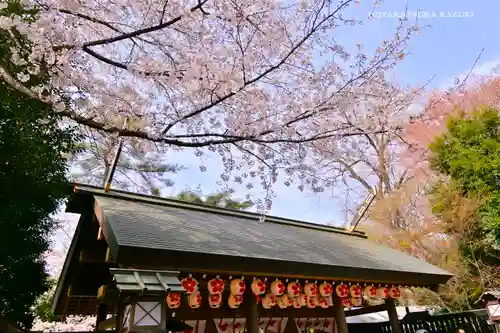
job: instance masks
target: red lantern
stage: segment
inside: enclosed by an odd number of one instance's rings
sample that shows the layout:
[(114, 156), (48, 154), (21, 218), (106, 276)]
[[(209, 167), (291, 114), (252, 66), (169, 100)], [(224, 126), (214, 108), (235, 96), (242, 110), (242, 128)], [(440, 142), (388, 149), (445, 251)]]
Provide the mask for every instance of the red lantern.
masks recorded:
[(267, 293), (267, 295), (263, 297), (261, 302), (264, 309), (270, 309), (272, 306), (271, 296), (273, 297), (275, 297)]
[(318, 293), (318, 289), (316, 285), (317, 284), (311, 283), (306, 283), (304, 287), (304, 291), (307, 296), (307, 297), (312, 298), (312, 297), (316, 297)]
[(307, 304), (308, 297), (307, 296), (305, 293), (301, 293), (299, 297), (299, 302), (302, 306), (306, 306)]
[(264, 294), (266, 291), (266, 283), (259, 279), (256, 279), (252, 281), (251, 288), (253, 294), (257, 296)]
[(328, 298), (320, 296), (318, 296), (319, 305), (323, 308), (328, 308), (329, 306)]
[(377, 297), (377, 287), (373, 286), (366, 286), (364, 289), (364, 293), (366, 297), (373, 298)]
[(222, 294), (222, 293), (224, 289), (224, 282), (222, 279), (218, 278), (215, 278), (208, 281), (207, 286), (208, 292), (211, 294)]
[(313, 307), (314, 309), (317, 305), (317, 297), (311, 297), (307, 299), (307, 307), (312, 309)]
[(267, 296), (269, 297), (269, 301), (271, 306), (275, 306), (276, 304), (276, 298), (272, 293), (268, 293)]
[(344, 308), (348, 308), (352, 307), (352, 305), (351, 300), (347, 297), (345, 298), (341, 298), (341, 303)]
[(389, 288), (385, 287), (381, 287), (377, 289), (377, 297), (380, 298), (388, 298), (389, 296)]
[(184, 289), (187, 294), (189, 294), (193, 293), (197, 290), (198, 286), (198, 281), (191, 277), (186, 277), (181, 280), (181, 285)]
[(276, 305), (276, 297), (271, 293), (267, 293), (266, 296), (263, 297), (262, 301), (262, 305), (265, 309), (269, 309)]
[(362, 297), (362, 289), (360, 285), (356, 284), (350, 287), (350, 293), (352, 297), (356, 297), (357, 298)]
[(393, 299), (399, 299), (401, 296), (401, 290), (397, 287), (391, 287), (393, 288), (389, 288), (388, 296)]
[(228, 302), (228, 306), (233, 309), (238, 308), (241, 304), (243, 300), (243, 297), (240, 295), (235, 295), (231, 294), (229, 297)]
[(287, 295), (289, 294), (283, 294), (283, 295), (276, 298), (277, 300), (277, 305), (282, 309), (286, 308), (290, 305), (289, 301), (292, 299)]
[(220, 294), (212, 294), (210, 295), (209, 296), (209, 304), (211, 308), (218, 308), (221, 306), (222, 300), (222, 295)]
[(290, 297), (295, 298), (299, 297), (301, 292), (301, 287), (299, 283), (297, 282), (289, 282), (287, 288), (287, 292)]
[(236, 295), (243, 295), (244, 291), (245, 293), (246, 286), (244, 281), (240, 279), (233, 279), (231, 282), (230, 286), (230, 290), (231, 294)]
[(179, 308), (179, 307), (181, 303), (181, 294), (178, 292), (172, 292), (168, 294), (166, 298), (166, 302), (169, 308), (174, 309)]
[(285, 291), (285, 287), (284, 283), (280, 280), (276, 280), (272, 282), (270, 288), (271, 293), (275, 296), (279, 296), (283, 294)]
[(188, 295), (188, 302), (190, 307), (193, 308), (198, 308), (200, 307), (202, 302), (202, 298), (200, 292), (198, 291), (196, 291)]
[(319, 292), (322, 297), (328, 297), (332, 295), (333, 293), (333, 286), (329, 283), (325, 282), (319, 285)]
[(338, 297), (343, 298), (344, 298), (349, 296), (349, 287), (345, 284), (340, 284), (336, 286), (336, 292)]
[(303, 306), (302, 302), (300, 301), (300, 297), (296, 297), (298, 298), (293, 298), (293, 307), (299, 309), (297, 308), (302, 308)]

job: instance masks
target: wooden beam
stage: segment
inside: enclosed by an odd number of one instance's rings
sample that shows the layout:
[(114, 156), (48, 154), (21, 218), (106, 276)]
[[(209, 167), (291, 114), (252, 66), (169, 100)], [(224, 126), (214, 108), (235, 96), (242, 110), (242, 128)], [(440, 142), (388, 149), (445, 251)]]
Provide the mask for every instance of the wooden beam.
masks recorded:
[(117, 315), (115, 317), (115, 331), (116, 333), (120, 333), (122, 330), (123, 319), (125, 306), (123, 296), (118, 296), (118, 300), (116, 304), (116, 308), (115, 311)]
[(96, 318), (95, 331), (98, 331), (99, 329), (100, 324), (105, 320), (106, 320), (107, 313), (107, 309), (108, 305), (104, 303), (100, 303), (102, 304), (98, 304), (97, 309), (97, 314)]
[(389, 322), (391, 326), (391, 332), (394, 333), (403, 333), (403, 330), (399, 320), (396, 308), (395, 303), (393, 299), (387, 299), (386, 301), (387, 311), (389, 319)]
[(247, 333), (259, 333), (260, 331), (258, 321), (260, 320), (258, 319), (259, 315), (258, 302), (256, 298), (253, 294), (251, 290), (251, 283), (250, 280), (247, 284), (245, 299), (247, 307), (246, 320)]
[(410, 272), (395, 272), (363, 269), (365, 268), (328, 266), (303, 263), (301, 272), (297, 273), (297, 265), (291, 262), (245, 257), (233, 257), (221, 255), (149, 248), (141, 248), (130, 246), (120, 246), (107, 236), (108, 244), (117, 255), (116, 262), (135, 266), (139, 269), (149, 269), (153, 267), (157, 269), (174, 270), (193, 273), (218, 275), (225, 274), (234, 276), (278, 278), (283, 279), (289, 279), (339, 281), (363, 284), (409, 286), (415, 286), (427, 287), (430, 283), (439, 283), (439, 276), (428, 275), (417, 280), (417, 275)]
[(105, 254), (104, 252), (98, 253), (97, 249), (95, 248), (91, 248), (93, 249), (87, 248), (89, 249), (84, 249), (80, 251), (79, 256), (79, 262), (82, 263), (105, 263), (105, 258), (106, 260)]
[(344, 308), (340, 299), (335, 293), (334, 295), (334, 312), (335, 320), (337, 328), (337, 333), (348, 333), (348, 329), (345, 312), (344, 313)]
[(105, 261), (106, 263), (110, 263), (114, 262), (114, 260), (111, 254), (111, 249), (108, 247), (106, 251)]
[(97, 240), (102, 241), (100, 240), (104, 240), (104, 235), (102, 231), (102, 228), (103, 227), (99, 226), (97, 238)]

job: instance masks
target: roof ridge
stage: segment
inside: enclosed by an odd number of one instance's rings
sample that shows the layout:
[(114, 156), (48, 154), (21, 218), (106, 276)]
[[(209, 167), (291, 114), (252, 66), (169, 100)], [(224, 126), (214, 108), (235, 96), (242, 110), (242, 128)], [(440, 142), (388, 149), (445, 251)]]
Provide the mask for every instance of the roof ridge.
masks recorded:
[[(95, 194), (96, 195), (110, 197), (149, 204), (158, 204), (180, 208), (188, 209), (237, 217), (256, 219), (260, 218), (261, 214), (252, 212), (235, 210), (226, 208), (216, 207), (182, 201), (174, 199), (134, 193), (120, 190), (112, 190), (108, 193), (101, 187), (93, 185), (82, 184), (74, 183), (74, 192), (82, 191)], [(323, 231), (358, 237), (367, 238), (364, 232), (360, 231), (352, 231), (339, 227), (327, 225), (317, 224), (309, 222), (275, 216), (265, 215), (265, 222), (270, 223), (274, 223)]]

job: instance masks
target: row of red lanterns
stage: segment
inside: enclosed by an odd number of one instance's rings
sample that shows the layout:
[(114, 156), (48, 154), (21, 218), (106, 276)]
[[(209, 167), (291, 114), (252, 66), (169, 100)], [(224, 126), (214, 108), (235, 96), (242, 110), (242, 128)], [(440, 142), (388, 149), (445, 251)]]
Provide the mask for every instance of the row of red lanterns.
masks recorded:
[[(384, 287), (367, 286), (363, 289), (359, 284), (349, 285), (341, 283), (335, 286), (325, 281), (318, 286), (316, 283), (306, 283), (303, 288), (298, 281), (293, 281), (286, 284), (278, 279), (270, 283), (268, 292), (266, 281), (255, 277), (251, 284), (251, 290), (258, 300), (263, 296), (261, 300), (262, 306), (267, 309), (277, 305), (282, 309), (291, 306), (298, 308), (305, 306), (312, 308), (319, 306), (326, 308), (333, 305), (332, 295), (334, 291), (345, 307), (356, 306), (361, 306), (363, 294), (369, 298), (390, 298), (397, 299), (401, 297), (401, 289), (395, 286)], [(188, 296), (188, 303), (191, 308), (198, 308), (202, 301), (201, 295), (198, 290), (199, 284), (197, 280), (190, 276), (181, 280), (181, 284)], [(232, 308), (237, 308), (242, 302), (246, 286), (244, 278), (231, 279), (229, 286), (230, 295), (228, 299), (228, 305)], [(207, 286), (209, 294), (209, 305), (213, 308), (220, 307), (225, 284), (223, 279), (216, 277), (208, 281)], [(171, 293), (166, 297), (167, 305), (171, 308), (179, 308), (181, 300), (181, 293)]]

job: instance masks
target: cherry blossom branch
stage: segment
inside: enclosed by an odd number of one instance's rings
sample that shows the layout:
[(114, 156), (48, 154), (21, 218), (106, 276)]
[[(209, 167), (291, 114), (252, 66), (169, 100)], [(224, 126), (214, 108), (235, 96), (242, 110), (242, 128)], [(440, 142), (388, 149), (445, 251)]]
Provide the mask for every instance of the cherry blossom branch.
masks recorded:
[(119, 33), (123, 33), (124, 32), (114, 27), (113, 25), (106, 21), (83, 14), (74, 12), (67, 9), (58, 9), (59, 12), (70, 15), (78, 17), (89, 21), (95, 23), (105, 26), (110, 29), (114, 31)]
[[(263, 136), (275, 133), (275, 131), (270, 130), (262, 132), (254, 136), (243, 136), (228, 134), (211, 133), (169, 136), (165, 137), (157, 136), (148, 132), (139, 130), (130, 130), (115, 126), (109, 126), (94, 120), (94, 117), (85, 117), (69, 110), (54, 112), (61, 116), (69, 118), (79, 124), (90, 128), (96, 130), (125, 137), (130, 137), (144, 139), (153, 142), (157, 142), (182, 147), (205, 147), (213, 145), (230, 144), (234, 144), (240, 142), (249, 142), (273, 144), (274, 143), (305, 143), (335, 137), (347, 137), (363, 135), (366, 132), (357, 132), (337, 133), (340, 129), (299, 139), (287, 138), (282, 139), (278, 138), (264, 139)], [(52, 106), (53, 103), (43, 98), (18, 81), (0, 65), (0, 76), (8, 84), (32, 98)], [(200, 142), (179, 140), (179, 138), (209, 138), (207, 137), (220, 138), (205, 140)], [(385, 131), (374, 131), (373, 134), (379, 134)]]
[(258, 160), (269, 168), (272, 169), (272, 166), (262, 158), (257, 155), (251, 151), (236, 143), (233, 143), (233, 145), (243, 152), (252, 156)]
[[(339, 93), (352, 83), (362, 78), (367, 74), (371, 72), (381, 64), (394, 52), (395, 48), (391, 48), (391, 52), (386, 52), (385, 56), (380, 59), (367, 69), (360, 74), (356, 75), (352, 77), (347, 81), (336, 91), (332, 94), (331, 98)], [(322, 107), (319, 105), (313, 110), (309, 111), (305, 111), (302, 115), (298, 115), (295, 119), (293, 119), (286, 124), (288, 126), (300, 121), (305, 120), (323, 111), (326, 111), (330, 108), (326, 107)], [(326, 104), (326, 100), (325, 102), (322, 104)]]
[[(290, 143), (305, 143), (325, 139), (337, 137), (348, 137), (359, 136), (366, 132), (358, 132), (336, 133), (337, 131), (330, 133), (324, 133), (298, 139), (288, 138), (276, 138), (264, 139), (262, 136), (274, 133), (274, 131), (267, 131), (254, 136), (243, 136), (227, 134), (219, 134), (215, 133), (169, 136), (165, 137), (157, 136), (148, 132), (137, 130), (129, 130), (114, 126), (107, 126), (89, 117), (84, 117), (70, 111), (63, 111), (57, 113), (63, 116), (71, 119), (79, 124), (84, 125), (93, 129), (121, 136), (138, 138), (147, 140), (153, 142), (157, 142), (182, 147), (205, 147), (213, 145), (230, 144), (234, 144), (240, 142), (252, 142), (261, 144)], [(212, 137), (221, 139), (208, 139), (200, 142), (179, 140), (181, 137), (186, 139), (191, 138), (195, 138)], [(386, 131), (373, 131), (372, 134), (380, 134)]]
[[(81, 49), (86, 53), (107, 64), (126, 70), (130, 70), (129, 66), (124, 63), (118, 62), (108, 58), (96, 52), (85, 46)], [(151, 72), (135, 71), (139, 74), (146, 76), (161, 76), (170, 77), (172, 73), (168, 71), (160, 72)], [(184, 70), (177, 70), (175, 74), (177, 75), (176, 79), (182, 79), (184, 74)]]
[[(100, 19), (84, 14), (72, 11), (67, 9), (61, 8), (56, 10), (62, 13), (80, 18), (81, 18), (90, 22), (102, 25), (117, 33), (124, 34), (125, 32), (119, 29), (114, 26), (109, 22)], [(137, 39), (143, 42), (154, 45), (155, 44), (151, 41), (140, 37), (137, 37)], [(64, 48), (64, 46), (60, 46), (55, 48), (56, 50), (59, 48)], [(70, 48), (73, 46), (66, 46)], [(135, 42), (133, 44), (137, 45)]]
[[(125, 33), (118, 36), (98, 40), (85, 43), (83, 46), (86, 47), (101, 45), (108, 44), (123, 40), (128, 39), (142, 35), (148, 33), (164, 29), (165, 28), (174, 24), (182, 19), (183, 15), (180, 15), (166, 22), (161, 23), (157, 25), (146, 28), (140, 29), (129, 33)], [(197, 5), (190, 9), (191, 13), (202, 8), (202, 6), (209, 0), (205, 0), (197, 3)]]
[(298, 41), (280, 61), (263, 72), (247, 81), (237, 90), (231, 92), (204, 106), (189, 113), (168, 125), (161, 134), (165, 134), (178, 123), (198, 115), (216, 106), (234, 96), (243, 90), (248, 86), (257, 82), (269, 74), (273, 72), (282, 66), (319, 28), (341, 10), (354, 0), (347, 0), (342, 3), (331, 13), (323, 18), (317, 25), (312, 27), (306, 35)]
[[(160, 24), (150, 27), (133, 31), (134, 32), (125, 33), (119, 29), (116, 28), (108, 22), (80, 13), (76, 13), (66, 9), (58, 9), (59, 12), (71, 15), (85, 19), (91, 22), (103, 25), (116, 32), (120, 33), (120, 35), (113, 37), (89, 42), (82, 44), (82, 50), (86, 53), (107, 64), (113, 66), (126, 70), (130, 70), (129, 66), (121, 62), (116, 61), (102, 55), (90, 49), (91, 46), (94, 46), (108, 44), (118, 41), (128, 39), (134, 41), (134, 37), (146, 43), (153, 44), (153, 43), (142, 38), (139, 37), (144, 34), (160, 30), (172, 25), (182, 19), (183, 15), (180, 15), (166, 22), (163, 22), (163, 15)], [(163, 76), (170, 77), (171, 73), (169, 71), (159, 72), (143, 72), (141, 71), (137, 73), (147, 76)], [(197, 5), (190, 9), (191, 13), (197, 10), (201, 10), (205, 14), (207, 13), (201, 9), (202, 7), (208, 0), (198, 1)], [(76, 47), (73, 45), (60, 45), (53, 48), (57, 50), (65, 48), (71, 48)], [(180, 73), (178, 79), (182, 79), (182, 73)]]
[(165, 16), (166, 10), (168, 4), (168, 0), (165, 0), (162, 10), (162, 12), (160, 20), (160, 24), (163, 24), (164, 16)]

